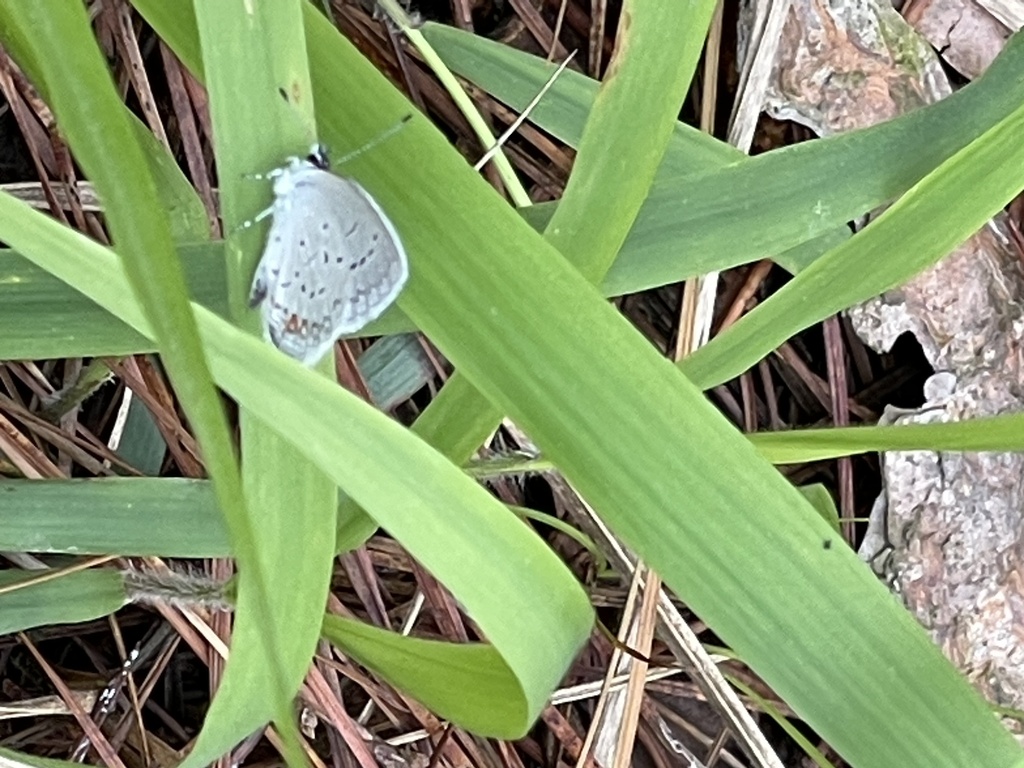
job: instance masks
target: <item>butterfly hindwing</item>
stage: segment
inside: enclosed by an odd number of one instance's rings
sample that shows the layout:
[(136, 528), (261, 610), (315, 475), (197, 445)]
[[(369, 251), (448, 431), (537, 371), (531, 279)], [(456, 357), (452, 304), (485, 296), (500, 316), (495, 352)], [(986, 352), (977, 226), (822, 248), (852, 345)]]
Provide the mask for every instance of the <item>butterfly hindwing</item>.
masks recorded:
[(333, 257), (334, 264), (339, 270), (338, 281), (344, 288), (334, 297), (344, 300), (339, 304), (333, 300), (330, 307), (338, 335), (354, 333), (379, 316), (394, 301), (408, 277), (407, 258), (394, 228), (369, 194), (354, 181), (329, 174), (329, 178), (316, 186), (316, 192), (323, 195), (343, 212), (336, 222), (332, 221), (329, 241), (326, 245)]

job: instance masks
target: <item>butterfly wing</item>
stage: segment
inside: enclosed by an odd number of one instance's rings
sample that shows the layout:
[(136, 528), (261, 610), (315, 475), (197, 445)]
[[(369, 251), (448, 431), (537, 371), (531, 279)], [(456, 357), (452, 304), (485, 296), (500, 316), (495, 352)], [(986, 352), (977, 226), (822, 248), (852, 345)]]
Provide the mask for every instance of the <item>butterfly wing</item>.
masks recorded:
[(267, 244), (252, 285), (251, 304), (260, 304), (265, 336), (281, 350), (308, 365), (314, 365), (343, 334), (353, 333), (381, 315), (399, 294), (408, 277), (408, 260), (394, 227), (370, 195), (355, 182), (308, 165), (291, 172), (291, 185), (275, 198), (272, 223)]

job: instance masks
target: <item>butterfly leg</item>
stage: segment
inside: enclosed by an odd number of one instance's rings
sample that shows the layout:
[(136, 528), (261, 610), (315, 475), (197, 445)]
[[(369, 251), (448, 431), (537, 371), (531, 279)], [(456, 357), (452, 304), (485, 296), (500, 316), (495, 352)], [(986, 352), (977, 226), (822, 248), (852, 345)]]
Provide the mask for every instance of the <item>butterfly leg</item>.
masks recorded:
[(246, 220), (241, 223), (232, 231), (236, 233), (250, 228), (272, 215), (274, 211), (274, 206), (272, 205), (259, 212), (251, 219)]
[[(256, 224), (270, 216), (274, 210), (273, 206), (269, 206), (250, 219), (243, 221), (232, 230), (232, 234), (251, 228)], [(243, 174), (243, 178), (250, 180), (275, 180), (281, 177), (285, 172), (286, 168), (276, 168), (268, 172)]]
[(275, 168), (269, 171), (261, 173), (247, 173), (242, 175), (242, 178), (250, 180), (273, 180), (278, 178), (285, 173), (285, 168)]

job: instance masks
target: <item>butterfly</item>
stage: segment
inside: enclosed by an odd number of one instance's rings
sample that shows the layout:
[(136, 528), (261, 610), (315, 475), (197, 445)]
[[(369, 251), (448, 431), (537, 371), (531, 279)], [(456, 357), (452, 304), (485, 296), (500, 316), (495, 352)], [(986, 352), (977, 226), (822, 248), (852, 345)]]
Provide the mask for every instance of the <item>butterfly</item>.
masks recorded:
[(381, 315), (396, 299), (409, 277), (408, 258), (394, 226), (372, 196), (354, 180), (331, 173), (326, 148), (316, 144), (306, 157), (291, 157), (287, 164), (262, 176), (273, 180), (274, 202), (248, 224), (272, 216), (272, 222), (262, 256), (255, 273), (249, 297), (250, 308), (259, 306), (265, 338), (282, 351), (308, 366), (316, 365), (342, 335), (354, 333)]

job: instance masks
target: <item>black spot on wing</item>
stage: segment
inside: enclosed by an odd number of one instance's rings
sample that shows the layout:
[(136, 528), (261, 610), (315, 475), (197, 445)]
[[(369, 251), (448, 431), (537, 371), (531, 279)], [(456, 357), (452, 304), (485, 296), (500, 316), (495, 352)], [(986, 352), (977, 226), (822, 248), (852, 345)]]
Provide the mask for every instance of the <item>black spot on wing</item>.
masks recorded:
[(254, 284), (251, 291), (249, 299), (249, 308), (251, 309), (257, 307), (266, 298), (268, 291), (267, 285), (261, 280), (257, 280)]

